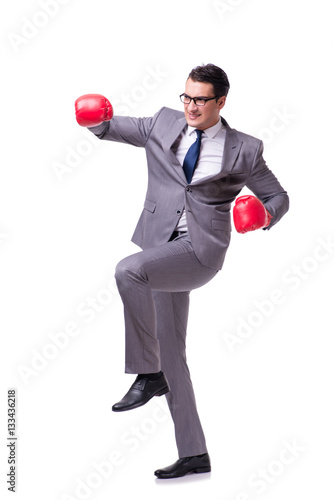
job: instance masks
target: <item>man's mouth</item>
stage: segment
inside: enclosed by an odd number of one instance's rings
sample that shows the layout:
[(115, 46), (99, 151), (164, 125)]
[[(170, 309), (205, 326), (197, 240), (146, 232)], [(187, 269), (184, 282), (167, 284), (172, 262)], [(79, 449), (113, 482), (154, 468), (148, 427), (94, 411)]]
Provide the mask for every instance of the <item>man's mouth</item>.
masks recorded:
[(192, 120), (197, 119), (200, 115), (201, 114), (189, 113), (188, 114), (189, 118)]

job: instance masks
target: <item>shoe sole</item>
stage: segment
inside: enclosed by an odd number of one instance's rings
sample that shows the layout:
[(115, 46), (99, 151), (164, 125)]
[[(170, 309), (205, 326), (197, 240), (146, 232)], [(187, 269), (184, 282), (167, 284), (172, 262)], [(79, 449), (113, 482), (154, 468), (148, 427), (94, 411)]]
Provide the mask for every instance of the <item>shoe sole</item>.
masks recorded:
[(181, 475), (169, 476), (161, 476), (157, 474), (155, 474), (158, 479), (175, 479), (179, 478), (184, 477), (189, 474), (194, 473), (202, 473), (211, 472), (211, 466), (205, 466), (207, 467), (202, 467), (194, 469), (186, 473)]
[(169, 387), (167, 386), (155, 394), (155, 396), (161, 396), (169, 392)]
[(211, 472), (211, 466), (207, 466), (207, 467), (198, 468), (192, 471), (195, 473), (198, 473)]

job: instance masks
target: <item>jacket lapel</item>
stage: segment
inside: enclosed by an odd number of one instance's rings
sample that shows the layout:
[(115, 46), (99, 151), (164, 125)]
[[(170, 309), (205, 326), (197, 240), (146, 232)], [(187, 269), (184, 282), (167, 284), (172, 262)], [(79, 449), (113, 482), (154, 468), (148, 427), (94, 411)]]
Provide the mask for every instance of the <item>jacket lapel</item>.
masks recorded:
[(162, 140), (162, 145), (165, 153), (175, 171), (182, 180), (184, 184), (188, 182), (187, 181), (182, 166), (179, 162), (175, 154), (172, 149), (172, 147), (178, 137), (187, 124), (185, 117), (179, 118), (174, 117), (164, 136)]
[(232, 170), (234, 166), (240, 150), (242, 143), (237, 137), (237, 133), (226, 124), (226, 132), (225, 143), (222, 161), (222, 166), (221, 171), (219, 175), (224, 174), (229, 174)]

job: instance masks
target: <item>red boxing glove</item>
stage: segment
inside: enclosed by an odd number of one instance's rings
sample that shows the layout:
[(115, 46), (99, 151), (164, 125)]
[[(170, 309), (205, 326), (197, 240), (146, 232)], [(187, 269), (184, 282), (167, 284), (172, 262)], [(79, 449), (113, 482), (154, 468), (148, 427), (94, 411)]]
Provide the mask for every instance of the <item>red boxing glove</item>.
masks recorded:
[(103, 96), (99, 94), (88, 94), (80, 97), (75, 101), (75, 105), (76, 119), (79, 125), (87, 127), (91, 127), (99, 125), (104, 121), (110, 121), (113, 115), (113, 110), (112, 106), (108, 100)]
[(237, 198), (233, 210), (233, 217), (236, 230), (240, 233), (244, 233), (266, 227), (270, 224), (272, 217), (258, 198), (249, 195)]

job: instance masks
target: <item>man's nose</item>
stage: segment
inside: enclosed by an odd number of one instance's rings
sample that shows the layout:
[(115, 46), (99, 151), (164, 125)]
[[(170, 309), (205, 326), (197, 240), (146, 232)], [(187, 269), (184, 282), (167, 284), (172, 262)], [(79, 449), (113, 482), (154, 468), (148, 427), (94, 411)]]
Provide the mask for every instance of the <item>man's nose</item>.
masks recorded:
[(197, 109), (197, 106), (193, 100), (192, 99), (188, 106), (188, 110), (191, 111), (193, 111)]

